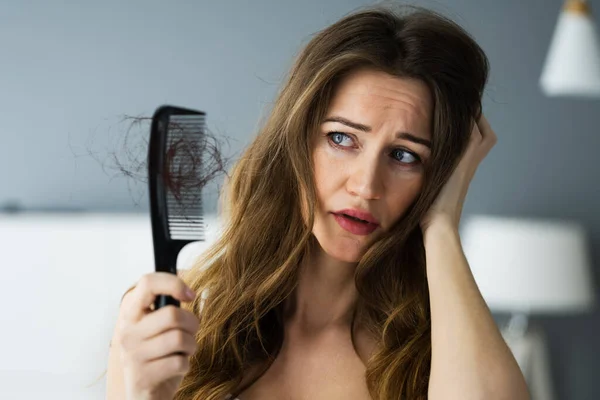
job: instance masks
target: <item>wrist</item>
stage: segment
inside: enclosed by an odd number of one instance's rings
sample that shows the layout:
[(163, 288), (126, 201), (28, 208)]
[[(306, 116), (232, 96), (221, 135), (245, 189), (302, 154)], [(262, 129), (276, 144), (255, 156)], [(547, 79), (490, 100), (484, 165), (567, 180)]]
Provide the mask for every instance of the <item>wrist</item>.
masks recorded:
[(459, 234), (459, 229), (457, 225), (452, 221), (448, 218), (439, 218), (430, 223), (427, 228), (423, 233), (424, 242), (434, 239), (441, 236), (455, 235), (458, 236)]

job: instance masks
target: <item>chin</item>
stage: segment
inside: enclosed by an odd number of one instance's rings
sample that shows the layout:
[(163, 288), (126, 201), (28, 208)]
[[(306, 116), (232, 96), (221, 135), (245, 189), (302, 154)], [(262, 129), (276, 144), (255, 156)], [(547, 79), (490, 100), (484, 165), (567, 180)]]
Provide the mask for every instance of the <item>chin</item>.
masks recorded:
[(327, 241), (323, 243), (317, 239), (323, 252), (329, 257), (341, 262), (350, 263), (358, 263), (365, 251), (360, 245), (355, 242), (352, 244), (350, 240), (345, 240), (350, 243), (331, 243), (331, 241)]
[(368, 248), (371, 238), (364, 236), (354, 235), (341, 229), (332, 218), (322, 218), (316, 217), (313, 229), (313, 234), (323, 252), (333, 259), (343, 262), (352, 263), (358, 263)]
[(367, 249), (367, 244), (362, 240), (344, 235), (329, 235), (317, 230), (313, 231), (313, 233), (322, 251), (328, 256), (339, 261), (349, 263), (358, 263), (366, 251)]

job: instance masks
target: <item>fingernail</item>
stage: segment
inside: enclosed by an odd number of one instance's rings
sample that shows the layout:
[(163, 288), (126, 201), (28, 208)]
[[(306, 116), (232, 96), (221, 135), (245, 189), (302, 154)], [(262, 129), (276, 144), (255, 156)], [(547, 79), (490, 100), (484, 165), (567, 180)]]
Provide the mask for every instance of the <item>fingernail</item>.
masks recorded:
[(186, 296), (190, 299), (194, 299), (196, 297), (196, 293), (191, 289), (190, 288), (186, 288)]

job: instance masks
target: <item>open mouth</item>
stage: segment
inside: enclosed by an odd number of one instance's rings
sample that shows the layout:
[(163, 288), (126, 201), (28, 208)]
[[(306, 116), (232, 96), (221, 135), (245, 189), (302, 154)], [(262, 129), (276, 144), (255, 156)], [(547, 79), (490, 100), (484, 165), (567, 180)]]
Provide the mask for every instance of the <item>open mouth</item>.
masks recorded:
[(367, 235), (373, 232), (378, 228), (378, 224), (363, 220), (356, 217), (352, 216), (342, 213), (332, 213), (335, 219), (341, 228), (351, 233), (358, 235)]
[(345, 214), (338, 214), (344, 217), (348, 218), (354, 221), (359, 222), (366, 224), (369, 224), (370, 222)]

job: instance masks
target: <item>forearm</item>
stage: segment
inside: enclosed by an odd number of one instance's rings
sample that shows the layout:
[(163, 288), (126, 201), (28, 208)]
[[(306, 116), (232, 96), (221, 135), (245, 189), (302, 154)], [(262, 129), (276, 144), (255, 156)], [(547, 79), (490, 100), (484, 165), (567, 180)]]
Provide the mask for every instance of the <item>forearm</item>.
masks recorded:
[(478, 399), (492, 400), (497, 399), (517, 400), (530, 398), (524, 378), (514, 357), (503, 339), (489, 310), (478, 289), (462, 249), (458, 231), (449, 224), (440, 224), (428, 228), (424, 236), (432, 322), (432, 358), (429, 388), (429, 399), (459, 399), (463, 400)]

